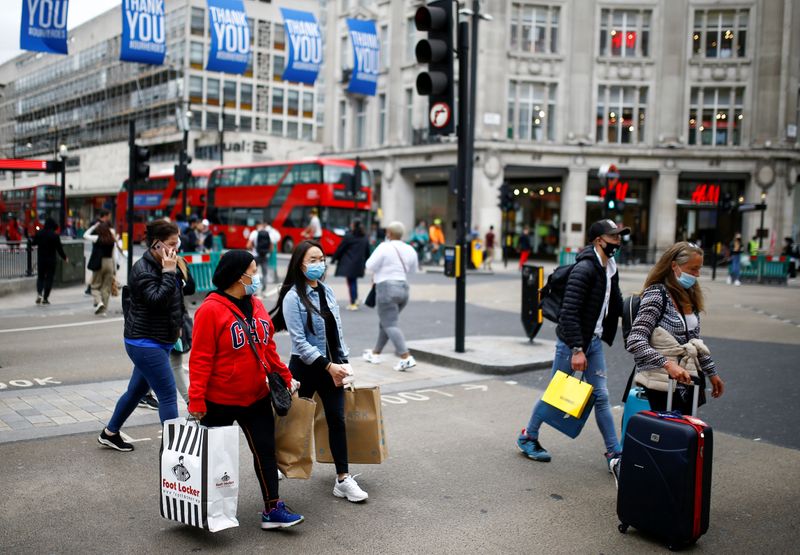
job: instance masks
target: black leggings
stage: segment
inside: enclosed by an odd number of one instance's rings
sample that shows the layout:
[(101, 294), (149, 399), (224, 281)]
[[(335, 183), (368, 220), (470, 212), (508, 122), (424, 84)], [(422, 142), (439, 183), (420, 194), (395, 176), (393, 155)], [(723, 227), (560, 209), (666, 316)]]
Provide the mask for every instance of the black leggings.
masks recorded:
[(37, 293), (45, 299), (48, 299), (52, 288), (56, 267), (55, 263), (51, 264), (47, 263), (37, 263)]
[(207, 410), (206, 416), (201, 420), (201, 424), (210, 427), (227, 426), (237, 422), (244, 433), (253, 456), (255, 472), (261, 488), (265, 508), (268, 512), (279, 499), (279, 492), (275, 452), (274, 421), (272, 409), (268, 395), (260, 400), (247, 407), (230, 405), (221, 405), (206, 400)]
[(335, 386), (333, 379), (327, 371), (320, 371), (304, 364), (297, 355), (293, 355), (290, 360), (289, 368), (294, 378), (301, 383), (298, 393), (299, 397), (312, 398), (316, 391), (322, 402), (329, 431), (329, 443), (337, 474), (349, 473), (346, 432), (344, 409), (344, 388)]

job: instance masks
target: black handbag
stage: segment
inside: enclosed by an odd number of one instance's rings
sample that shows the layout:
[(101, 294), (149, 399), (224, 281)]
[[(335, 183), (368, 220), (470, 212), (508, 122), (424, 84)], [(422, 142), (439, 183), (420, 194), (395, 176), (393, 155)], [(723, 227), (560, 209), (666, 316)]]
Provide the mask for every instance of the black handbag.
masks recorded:
[(364, 301), (364, 305), (371, 308), (374, 308), (376, 304), (376, 288), (375, 284), (373, 284), (367, 296)]
[(87, 269), (91, 271), (95, 272), (100, 270), (102, 266), (102, 254), (99, 248), (93, 244), (92, 249), (87, 265)]
[(256, 358), (261, 364), (265, 371), (269, 386), (271, 402), (278, 416), (286, 416), (291, 406), (292, 400), (291, 392), (281, 376), (277, 373), (271, 371), (258, 353), (257, 349), (252, 339), (251, 331), (249, 325), (232, 309), (230, 309), (237, 321), (242, 325), (249, 344)]

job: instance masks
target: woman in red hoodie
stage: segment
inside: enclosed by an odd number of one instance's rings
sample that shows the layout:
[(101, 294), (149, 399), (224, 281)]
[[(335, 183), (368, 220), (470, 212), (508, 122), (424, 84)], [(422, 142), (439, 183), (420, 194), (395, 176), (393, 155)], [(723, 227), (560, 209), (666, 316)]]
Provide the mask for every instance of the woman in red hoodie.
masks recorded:
[[(302, 522), (305, 518), (288, 510), (278, 495), (278, 479), (275, 452), (274, 423), (266, 372), (277, 372), (287, 384), (297, 387), (288, 369), (278, 356), (274, 339), (274, 327), (268, 312), (256, 295), (261, 285), (254, 256), (243, 250), (232, 250), (222, 256), (212, 279), (217, 289), (209, 294), (195, 314), (193, 341), (189, 364), (190, 384), (188, 392), (190, 414), (207, 427), (226, 426), (237, 422), (243, 431), (253, 455), (255, 471), (261, 488), (265, 506), (261, 526), (265, 529), (285, 528)], [(258, 360), (247, 338), (253, 341), (258, 352)]]

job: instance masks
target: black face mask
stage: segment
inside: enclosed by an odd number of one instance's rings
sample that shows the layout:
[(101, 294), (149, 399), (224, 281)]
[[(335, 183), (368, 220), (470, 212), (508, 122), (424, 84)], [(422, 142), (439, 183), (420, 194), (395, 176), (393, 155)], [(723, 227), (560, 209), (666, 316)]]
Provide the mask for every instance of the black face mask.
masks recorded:
[(617, 251), (619, 249), (620, 245), (606, 242), (602, 249), (604, 253), (609, 259), (613, 257)]

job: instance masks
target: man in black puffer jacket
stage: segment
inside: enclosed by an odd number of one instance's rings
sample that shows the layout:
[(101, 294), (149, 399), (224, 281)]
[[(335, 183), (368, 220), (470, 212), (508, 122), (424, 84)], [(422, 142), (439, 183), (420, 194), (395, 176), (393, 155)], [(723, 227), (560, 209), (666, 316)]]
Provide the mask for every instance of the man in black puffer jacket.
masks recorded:
[[(593, 386), (595, 418), (605, 443), (607, 464), (610, 471), (616, 474), (621, 448), (615, 429), (608, 398), (605, 361), (601, 342), (613, 343), (622, 309), (622, 300), (614, 255), (619, 248), (622, 236), (631, 233), (629, 228), (619, 226), (610, 219), (597, 221), (589, 227), (590, 244), (579, 253), (568, 277), (559, 316), (556, 350), (553, 366), (553, 375), (557, 370), (582, 372), (586, 381)], [(534, 408), (529, 424), (517, 438), (517, 446), (525, 455), (536, 461), (549, 462), (551, 457), (538, 441), (539, 429), (543, 421), (546, 405), (540, 399)]]

